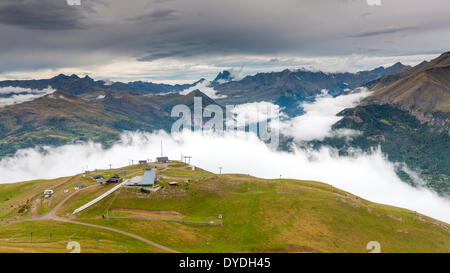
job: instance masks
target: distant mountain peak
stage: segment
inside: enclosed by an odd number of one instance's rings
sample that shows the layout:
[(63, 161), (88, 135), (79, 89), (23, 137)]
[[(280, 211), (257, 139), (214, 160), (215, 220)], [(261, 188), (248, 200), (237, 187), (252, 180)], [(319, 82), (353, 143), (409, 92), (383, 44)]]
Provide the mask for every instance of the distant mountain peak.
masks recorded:
[(400, 62), (397, 62), (391, 66), (386, 67), (385, 69), (399, 69), (397, 70), (404, 69), (408, 69), (412, 67), (408, 65), (404, 65), (404, 64)]
[(192, 91), (187, 94), (186, 96), (193, 96), (200, 95), (204, 95), (203, 92), (202, 92), (198, 89), (196, 89)]
[(374, 93), (364, 101), (366, 104), (375, 103), (388, 103), (404, 109), (426, 113), (435, 112), (450, 112), (450, 81), (450, 53), (447, 52), (428, 62), (423, 62), (412, 68), (397, 74), (381, 78), (368, 85)]
[(87, 75), (83, 78), (86, 80), (90, 81), (94, 81), (92, 78)]
[(220, 72), (212, 82), (212, 85), (216, 85), (225, 83), (233, 81), (236, 77), (229, 71), (227, 70), (223, 70), (225, 71)]
[(192, 85), (195, 85), (199, 83), (201, 83), (207, 80), (205, 78), (201, 78), (201, 79), (193, 83), (195, 84)]
[(370, 71), (373, 71), (371, 72), (378, 73), (384, 71), (385, 68), (382, 66), (380, 66), (376, 68)]
[(61, 74), (58, 75), (52, 78), (51, 79), (51, 80), (55, 80), (68, 79), (69, 77), (70, 76), (65, 76), (67, 75), (61, 73)]
[(411, 66), (402, 64), (401, 62), (397, 62), (391, 66), (385, 67), (383, 72), (381, 73), (384, 75), (391, 75), (403, 72), (408, 70), (412, 68)]
[(61, 73), (60, 75), (59, 73), (59, 75), (52, 78), (50, 79), (53, 80), (60, 80), (75, 79), (81, 79), (75, 74), (70, 75), (72, 76), (68, 76), (66, 75)]
[(421, 63), (416, 66), (422, 66), (428, 64), (428, 61), (422, 61)]

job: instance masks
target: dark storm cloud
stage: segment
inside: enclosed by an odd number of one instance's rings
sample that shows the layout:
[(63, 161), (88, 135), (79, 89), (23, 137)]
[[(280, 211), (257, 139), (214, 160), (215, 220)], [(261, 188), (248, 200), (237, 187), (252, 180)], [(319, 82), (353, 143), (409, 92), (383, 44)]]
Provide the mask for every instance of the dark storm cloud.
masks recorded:
[(2, 1), (0, 4), (0, 24), (13, 25), (30, 29), (53, 30), (79, 29), (84, 27), (83, 21), (85, 18), (81, 13), (69, 6), (65, 1), (51, 0), (15, 0), (13, 1)]
[(153, 10), (146, 14), (131, 18), (127, 19), (135, 22), (144, 23), (160, 21), (173, 20), (177, 18), (176, 14), (176, 10), (172, 9), (159, 9), (157, 10)]
[[(279, 52), (288, 51), (292, 43), (288, 37), (279, 36), (272, 40), (267, 38), (263, 30), (254, 30), (253, 32), (247, 29), (238, 29), (233, 32), (228, 32), (218, 29), (214, 31), (206, 29), (197, 28), (197, 30), (187, 30), (167, 35), (163, 31), (157, 41), (151, 42), (149, 49), (146, 50), (146, 55), (138, 59), (141, 61), (152, 61), (169, 57), (175, 57), (184, 58), (196, 56), (206, 56), (212, 54), (220, 56), (225, 56), (237, 54), (269, 54), (279, 51)], [(296, 42), (297, 46), (301, 46), (302, 42), (298, 40)]]
[(164, 18), (162, 19), (168, 18), (172, 18), (174, 13), (175, 13), (175, 10), (171, 9), (159, 9), (161, 10), (156, 10), (151, 12), (147, 15), (143, 15), (146, 16), (147, 16), (151, 18)]
[(407, 31), (420, 29), (417, 27), (410, 26), (406, 27), (394, 28), (389, 28), (375, 31), (371, 31), (360, 33), (355, 35), (351, 35), (350, 37), (357, 38), (362, 38), (367, 37), (380, 35), (385, 34), (390, 34)]
[[(412, 1), (382, 1), (382, 6), (370, 7), (365, 0), (323, 0), (319, 1), (297, 0), (266, 1), (260, 0), (152, 0), (81, 0), (81, 6), (68, 6), (65, 0), (0, 0), (0, 73), (11, 71), (24, 71), (92, 66), (95, 72), (95, 66), (106, 65), (117, 59), (126, 58), (140, 61), (145, 64), (152, 65), (171, 60), (203, 66), (214, 66), (240, 63), (247, 66), (264, 63), (271, 65), (288, 64), (286, 60), (301, 57), (311, 58), (333, 56), (347, 57), (356, 54), (375, 56), (402, 56), (427, 52), (437, 53), (447, 50), (450, 43), (450, 22), (448, 18), (450, 4), (448, 0)], [(262, 57), (252, 62), (249, 57)], [(271, 59), (281, 61), (270, 63)], [(178, 75), (185, 68), (179, 68)]]
[(370, 12), (366, 12), (362, 14), (361, 13), (360, 18), (365, 18), (371, 15), (371, 13)]

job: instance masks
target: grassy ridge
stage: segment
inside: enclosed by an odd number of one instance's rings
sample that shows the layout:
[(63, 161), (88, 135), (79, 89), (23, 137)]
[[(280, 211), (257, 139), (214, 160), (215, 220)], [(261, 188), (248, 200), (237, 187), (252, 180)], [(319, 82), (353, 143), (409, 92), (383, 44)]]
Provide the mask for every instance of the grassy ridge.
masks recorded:
[[(418, 120), (405, 111), (400, 110), (388, 105), (367, 105), (345, 110), (340, 114), (345, 117), (334, 125), (334, 129), (350, 128), (364, 133), (348, 141), (341, 138), (326, 138), (321, 144), (327, 144), (339, 148), (342, 152), (349, 147), (358, 147), (364, 150), (369, 150), (374, 147), (380, 146), (383, 152), (389, 156), (389, 160), (395, 162), (404, 162), (411, 168), (419, 173), (421, 177), (428, 185), (432, 189), (442, 194), (450, 194), (450, 184), (449, 180), (450, 174), (450, 137), (447, 133), (438, 130), (425, 124), (421, 124)], [(399, 172), (400, 176), (406, 181), (412, 183), (407, 174)]]
[[(450, 234), (446, 225), (422, 216), (415, 217), (412, 211), (382, 205), (369, 202), (325, 184), (309, 181), (283, 180), (265, 180), (243, 175), (217, 175), (209, 174), (204, 180), (198, 177), (198, 170), (192, 172), (187, 168), (178, 167), (162, 173), (172, 173), (192, 178), (191, 184), (183, 183), (177, 187), (171, 187), (162, 183), (163, 188), (156, 193), (144, 194), (137, 190), (125, 188), (77, 216), (79, 220), (114, 227), (135, 233), (177, 250), (188, 252), (258, 252), (262, 251), (365, 252), (366, 243), (374, 240), (380, 242), (384, 252), (448, 252), (450, 248)], [(159, 221), (112, 219), (107, 220), (97, 217), (102, 214), (113, 215), (116, 209), (179, 212), (187, 220), (219, 221), (218, 214), (223, 214), (223, 226), (200, 225)], [(436, 227), (434, 223), (440, 223), (443, 227)]]
[[(70, 213), (79, 205), (101, 194), (106, 188), (82, 191), (70, 199), (57, 214), (63, 217), (69, 217), (79, 221), (115, 228), (136, 234), (163, 245), (184, 252), (368, 252), (365, 247), (369, 241), (379, 241), (383, 252), (450, 252), (450, 226), (441, 222), (405, 209), (373, 203), (323, 183), (294, 180), (266, 180), (244, 175), (216, 175), (205, 171), (202, 179), (200, 169), (193, 170), (178, 163), (167, 166), (159, 166), (164, 178), (160, 184), (161, 188), (158, 192), (146, 193), (134, 188), (123, 188), (84, 211), (74, 216)], [(102, 215), (152, 218), (157, 220), (113, 219), (103, 219)], [(161, 219), (190, 220), (210, 222), (215, 223), (187, 223), (167, 221)], [(4, 243), (3, 239), (11, 235), (7, 228), (4, 233), (0, 233), (0, 251)], [(167, 181), (179, 181), (179, 186), (169, 186)], [(146, 250), (137, 246), (130, 251), (142, 252)], [(38, 247), (23, 251), (40, 251)], [(117, 242), (118, 246), (123, 250), (122, 242)], [(90, 172), (85, 179), (95, 174)], [(139, 169), (136, 165), (128, 169)], [(219, 213), (223, 215), (223, 219), (218, 218)], [(135, 171), (138, 176), (142, 171)]]
[[(66, 248), (69, 241), (75, 241), (81, 244), (81, 253), (114, 253), (137, 252), (157, 252), (157, 249), (130, 237), (94, 228), (76, 225), (68, 223), (62, 223), (51, 221), (43, 222), (26, 222), (13, 224), (0, 228), (0, 253), (19, 252), (61, 253), (68, 253), (71, 251)], [(29, 232), (33, 232), (32, 237)]]
[[(50, 180), (39, 180), (20, 183), (4, 184), (0, 184), (0, 219), (2, 221), (16, 217), (22, 218), (27, 217), (31, 214), (31, 202), (41, 197), (44, 190), (49, 189), (66, 181), (69, 178), (61, 178)], [(22, 213), (18, 212), (23, 208)]]

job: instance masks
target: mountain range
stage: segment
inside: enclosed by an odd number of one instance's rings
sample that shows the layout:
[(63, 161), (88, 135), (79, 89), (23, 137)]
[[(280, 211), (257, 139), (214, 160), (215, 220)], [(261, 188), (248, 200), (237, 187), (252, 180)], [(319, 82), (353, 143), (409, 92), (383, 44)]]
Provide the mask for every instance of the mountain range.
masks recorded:
[(49, 86), (59, 91), (63, 91), (78, 95), (86, 93), (92, 93), (101, 91), (105, 92), (112, 91), (124, 91), (134, 95), (153, 94), (174, 92), (178, 92), (194, 86), (203, 79), (197, 82), (191, 84), (173, 85), (139, 81), (124, 83), (120, 82), (108, 83), (102, 80), (96, 81), (88, 76), (81, 78), (74, 74), (74, 75), (69, 76), (61, 74), (50, 79), (32, 80), (9, 80), (0, 82), (0, 87), (15, 87), (28, 88), (40, 90), (47, 88)]
[[(251, 75), (239, 79), (229, 71), (223, 71), (209, 84), (220, 96), (214, 100), (195, 88), (200, 83), (204, 84), (205, 78), (191, 84), (173, 85), (138, 81), (126, 83), (118, 82), (111, 83), (86, 77), (59, 75), (50, 79), (32, 80), (9, 80), (0, 82), (1, 98), (8, 97), (8, 88), (21, 88), (29, 90), (41, 90), (51, 87), (54, 92), (30, 101), (0, 107), (0, 158), (13, 155), (17, 150), (38, 145), (61, 145), (81, 140), (92, 140), (108, 145), (116, 141), (123, 131), (142, 131), (169, 130), (175, 119), (170, 116), (172, 107), (179, 104), (188, 105), (192, 110), (194, 96), (201, 96), (204, 104), (238, 104), (265, 101), (277, 104), (291, 117), (303, 114), (302, 103), (312, 101), (326, 89), (332, 96), (338, 96), (361, 86), (367, 87), (373, 93), (356, 107), (341, 112), (342, 119), (332, 126), (336, 129), (347, 128), (364, 132), (350, 141), (335, 137), (313, 142), (315, 146), (327, 145), (337, 147), (343, 155), (350, 148), (369, 150), (379, 146), (392, 162), (404, 162), (420, 175), (421, 179), (431, 188), (442, 194), (450, 194), (450, 157), (449, 118), (450, 104), (449, 77), (450, 70), (449, 51), (429, 62), (424, 62), (414, 67), (397, 63), (390, 67), (380, 67), (372, 70), (355, 73), (326, 73), (318, 71), (289, 70)], [(403, 169), (399, 168), (398, 173), (406, 182), (416, 184)], [(196, 90), (185, 95), (179, 93), (186, 89)], [(283, 142), (281, 147), (288, 148)]]
[[(320, 143), (338, 148), (341, 152), (354, 147), (369, 150), (379, 146), (392, 162), (404, 162), (411, 168), (418, 173), (427, 186), (444, 195), (450, 195), (450, 127), (450, 52), (446, 52), (437, 58), (429, 62), (424, 62), (408, 70), (392, 75), (386, 76), (365, 84), (373, 93), (355, 108), (346, 109), (339, 114), (343, 118), (333, 126), (336, 130), (346, 128), (360, 131), (363, 133), (349, 141), (336, 138), (329, 138)], [(411, 180), (404, 170), (399, 169), (398, 174), (413, 185), (421, 182)]]
[(421, 121), (433, 125), (438, 125), (450, 133), (450, 76), (450, 51), (431, 61), (422, 63), (412, 69), (405, 71), (401, 73), (381, 78), (366, 85), (375, 93), (365, 100), (364, 104), (389, 104), (397, 108), (407, 111)]
[(122, 131), (145, 131), (164, 130), (169, 131), (175, 119), (170, 116), (172, 107), (179, 104), (188, 105), (192, 110), (194, 97), (202, 97), (203, 106), (216, 103), (214, 101), (198, 90), (191, 92), (187, 95), (172, 93), (161, 96), (135, 95), (125, 91), (107, 90), (109, 92), (93, 89), (89, 92), (83, 93), (77, 92), (57, 91), (49, 95), (24, 103), (11, 105), (0, 109), (0, 153), (1, 157), (12, 155), (19, 149), (33, 147), (37, 145), (62, 145), (70, 142), (91, 140), (100, 142), (107, 145), (117, 140)]
[(379, 67), (373, 70), (354, 73), (329, 73), (300, 70), (291, 71), (287, 69), (280, 72), (260, 73), (251, 76), (247, 76), (238, 81), (231, 81), (214, 87), (220, 94), (227, 97), (216, 100), (220, 103), (237, 104), (262, 101), (268, 101), (279, 105), (285, 108), (285, 112), (291, 116), (295, 116), (302, 113), (301, 103), (312, 100), (325, 89), (332, 95), (336, 96), (341, 94), (346, 91), (359, 87), (383, 76), (406, 71), (412, 67), (397, 63), (392, 66), (387, 68)]

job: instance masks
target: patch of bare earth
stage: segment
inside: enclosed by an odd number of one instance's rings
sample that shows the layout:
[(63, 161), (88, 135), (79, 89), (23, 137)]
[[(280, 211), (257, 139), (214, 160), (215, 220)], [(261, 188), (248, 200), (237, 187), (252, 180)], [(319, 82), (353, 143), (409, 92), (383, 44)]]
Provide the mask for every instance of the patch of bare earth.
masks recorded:
[(127, 213), (129, 217), (134, 217), (151, 218), (172, 219), (180, 219), (184, 218), (185, 215), (176, 211), (166, 211), (135, 209), (115, 208), (110, 211), (125, 212)]
[(30, 209), (30, 213), (32, 217), (36, 216), (38, 213), (38, 208), (40, 207), (41, 203), (41, 199), (34, 199), (36, 200), (32, 201), (32, 204)]
[(307, 246), (304, 246), (292, 244), (288, 244), (284, 249), (258, 249), (246, 251), (244, 252), (255, 253), (319, 253), (319, 251)]

